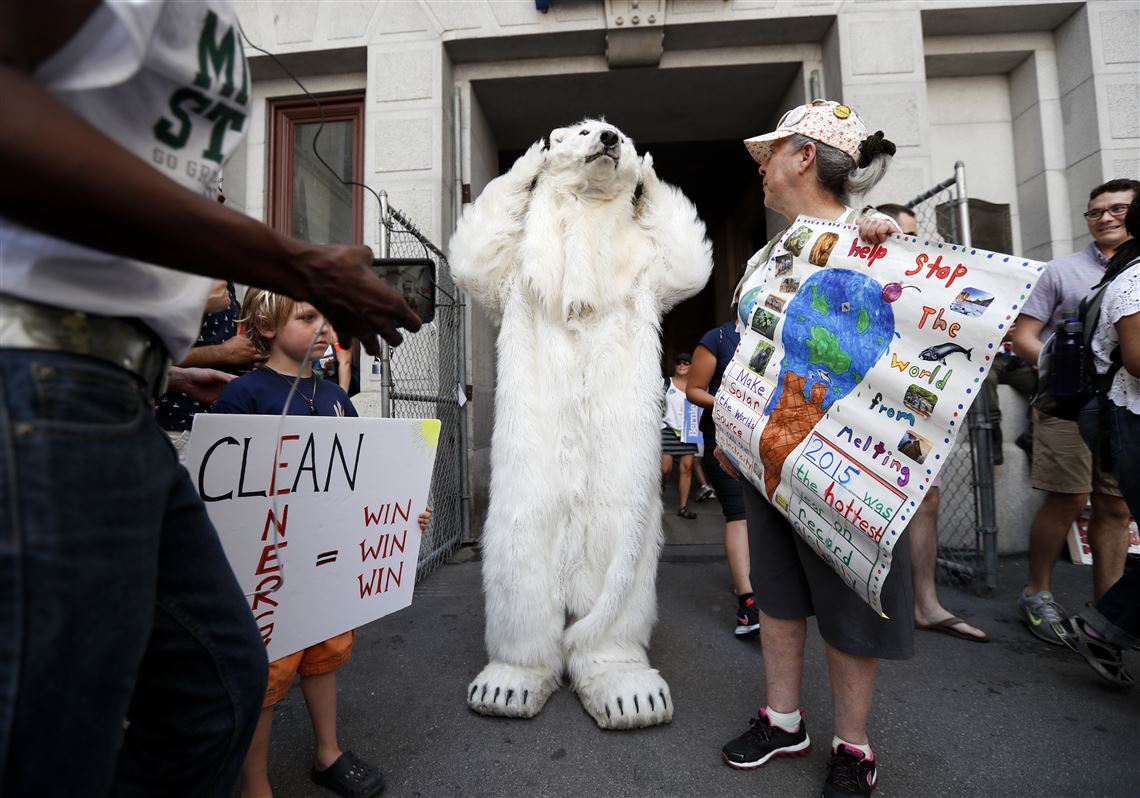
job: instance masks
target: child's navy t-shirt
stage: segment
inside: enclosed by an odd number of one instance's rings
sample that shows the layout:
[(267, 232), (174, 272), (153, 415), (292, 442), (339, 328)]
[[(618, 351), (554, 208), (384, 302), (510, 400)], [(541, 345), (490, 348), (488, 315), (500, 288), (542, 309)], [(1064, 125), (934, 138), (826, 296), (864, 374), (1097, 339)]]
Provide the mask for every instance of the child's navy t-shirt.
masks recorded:
[[(280, 415), (294, 378), (279, 373), (266, 366), (262, 366), (228, 383), (211, 409), (213, 413)], [(346, 392), (333, 382), (310, 377), (301, 379), (290, 403), (288, 415), (346, 416), (353, 417), (359, 416)]]

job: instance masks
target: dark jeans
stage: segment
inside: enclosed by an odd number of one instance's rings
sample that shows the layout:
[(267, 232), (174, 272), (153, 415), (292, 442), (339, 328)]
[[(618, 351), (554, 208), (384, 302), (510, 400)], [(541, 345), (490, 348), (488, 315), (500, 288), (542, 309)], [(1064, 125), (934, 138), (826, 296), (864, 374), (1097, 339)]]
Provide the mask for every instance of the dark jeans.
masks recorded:
[(257, 720), (266, 683), (267, 657), (254, 621), (190, 479), (131, 375), (103, 361), (55, 352), (0, 350), (0, 651), (0, 794), (8, 796), (226, 796), (232, 790)]
[[(1140, 468), (1136, 465), (1140, 456), (1140, 417), (1104, 399), (1100, 399), (1105, 403), (1103, 411), (1096, 400), (1084, 409), (1077, 420), (1082, 436), (1091, 447), (1098, 444), (1098, 437), (1104, 439), (1111, 448), (1115, 474), (1123, 496), (1134, 518), (1140, 519)], [(1140, 568), (1126, 568), (1123, 576), (1104, 595), (1093, 610), (1082, 614), (1083, 618), (1109, 641), (1123, 647), (1129, 647), (1140, 639)]]

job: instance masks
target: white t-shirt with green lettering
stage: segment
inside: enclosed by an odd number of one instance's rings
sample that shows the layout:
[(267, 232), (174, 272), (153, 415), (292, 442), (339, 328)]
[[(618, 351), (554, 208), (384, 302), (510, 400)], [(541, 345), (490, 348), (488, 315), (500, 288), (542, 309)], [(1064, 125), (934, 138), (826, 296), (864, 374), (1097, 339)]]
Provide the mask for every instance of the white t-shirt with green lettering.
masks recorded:
[[(184, 187), (212, 196), (220, 168), (248, 131), (251, 105), (249, 75), (235, 15), (228, 0), (171, 1), (167, 2), (108, 2), (99, 6), (72, 39), (35, 70), (34, 81), (117, 143)], [(134, 317), (145, 323), (162, 338), (171, 356), (178, 361), (196, 338), (211, 280), (77, 246), (23, 227), (0, 216), (0, 294), (100, 315)], [(147, 202), (147, 197), (122, 197), (121, 202)], [(129, 238), (131, 229), (114, 232)], [(112, 198), (116, 187), (107, 187)]]

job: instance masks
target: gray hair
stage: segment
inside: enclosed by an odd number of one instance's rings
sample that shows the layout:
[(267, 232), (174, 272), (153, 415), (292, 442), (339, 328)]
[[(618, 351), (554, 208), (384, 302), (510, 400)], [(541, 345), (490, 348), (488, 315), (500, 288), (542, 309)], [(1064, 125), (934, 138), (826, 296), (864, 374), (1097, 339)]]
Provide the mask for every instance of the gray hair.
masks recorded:
[(878, 154), (867, 167), (858, 168), (852, 158), (841, 150), (802, 134), (797, 133), (790, 136), (791, 153), (798, 152), (809, 142), (816, 146), (816, 168), (817, 180), (840, 201), (847, 205), (852, 193), (861, 194), (867, 191), (883, 177), (891, 161), (891, 156), (885, 153)]

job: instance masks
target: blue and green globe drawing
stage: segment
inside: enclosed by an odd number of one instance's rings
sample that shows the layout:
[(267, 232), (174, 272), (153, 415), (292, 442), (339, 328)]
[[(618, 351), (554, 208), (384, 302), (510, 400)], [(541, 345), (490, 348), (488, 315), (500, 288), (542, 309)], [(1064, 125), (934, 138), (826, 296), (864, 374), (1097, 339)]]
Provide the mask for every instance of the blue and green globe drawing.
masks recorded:
[(893, 310), (883, 298), (881, 284), (863, 273), (846, 269), (833, 268), (817, 271), (803, 283), (787, 307), (781, 336), (784, 352), (776, 388), (765, 410), (770, 414), (778, 404), (784, 388), (785, 374), (791, 372), (805, 377), (803, 395), (810, 402), (813, 385), (823, 383), (827, 390), (821, 409), (826, 410), (833, 402), (847, 395), (886, 352), (894, 335)]

